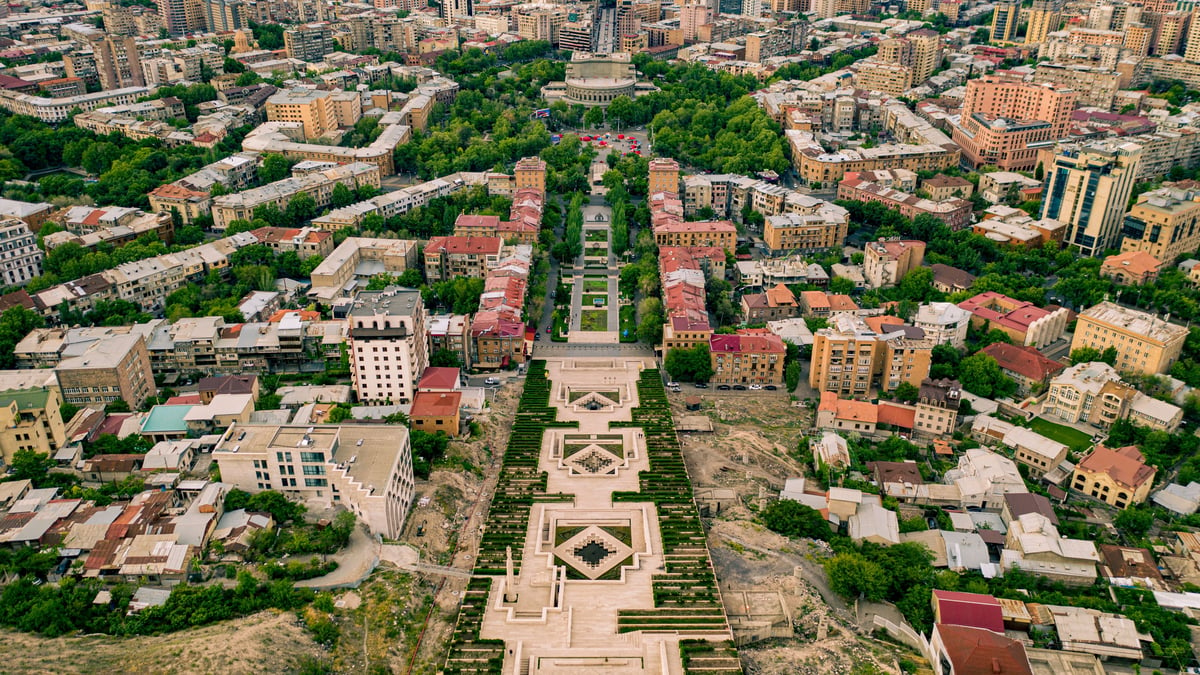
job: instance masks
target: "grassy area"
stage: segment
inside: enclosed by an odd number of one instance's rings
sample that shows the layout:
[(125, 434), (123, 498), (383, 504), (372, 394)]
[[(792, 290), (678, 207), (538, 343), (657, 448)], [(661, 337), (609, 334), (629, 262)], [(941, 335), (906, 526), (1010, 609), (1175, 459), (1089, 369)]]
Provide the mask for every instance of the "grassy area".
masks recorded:
[(608, 241), (608, 234), (607, 230), (588, 230), (586, 233), (586, 241), (591, 242), (604, 242)]
[(582, 310), (580, 329), (584, 331), (607, 331), (608, 311), (605, 309), (585, 309)]
[(1074, 428), (1051, 422), (1040, 417), (1032, 419), (1029, 426), (1033, 431), (1070, 447), (1074, 451), (1081, 452), (1085, 451), (1092, 445), (1091, 436)]
[(607, 305), (607, 301), (608, 299), (606, 294), (585, 294), (582, 297), (582, 304), (584, 308), (595, 307), (602, 307)]
[(608, 287), (608, 283), (606, 279), (600, 278), (585, 278), (583, 281), (584, 285), (583, 290), (584, 293), (607, 293)]
[(564, 334), (568, 332), (569, 328), (567, 321), (569, 315), (566, 309), (556, 309), (553, 314), (553, 323), (551, 337), (551, 341), (556, 342), (566, 342), (567, 338)]
[(636, 314), (636, 308), (632, 305), (626, 305), (619, 308), (619, 318), (620, 342), (625, 343), (633, 343), (638, 341), (637, 333)]

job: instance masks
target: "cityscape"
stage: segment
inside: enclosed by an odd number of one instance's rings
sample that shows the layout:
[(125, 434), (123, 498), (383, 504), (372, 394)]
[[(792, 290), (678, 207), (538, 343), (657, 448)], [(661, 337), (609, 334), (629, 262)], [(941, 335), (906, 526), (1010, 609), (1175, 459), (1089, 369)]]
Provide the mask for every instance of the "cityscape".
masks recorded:
[(1182, 0), (436, 0), (94, 0), (0, 5), (0, 630), (5, 672), (604, 675), (1120, 675), (1200, 673), (1200, 324), (1200, 171), (1200, 8)]

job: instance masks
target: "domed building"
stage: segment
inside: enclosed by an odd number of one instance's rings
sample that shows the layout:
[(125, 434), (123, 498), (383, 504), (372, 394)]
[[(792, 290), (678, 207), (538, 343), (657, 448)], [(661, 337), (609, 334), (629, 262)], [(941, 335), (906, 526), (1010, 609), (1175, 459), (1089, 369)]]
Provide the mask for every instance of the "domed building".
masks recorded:
[(659, 90), (654, 85), (637, 82), (637, 72), (629, 53), (595, 54), (584, 52), (575, 52), (571, 61), (566, 65), (566, 79), (562, 82), (552, 82), (542, 87), (542, 95), (550, 103), (561, 100), (569, 104), (579, 104), (589, 107), (606, 106), (619, 96), (633, 98)]

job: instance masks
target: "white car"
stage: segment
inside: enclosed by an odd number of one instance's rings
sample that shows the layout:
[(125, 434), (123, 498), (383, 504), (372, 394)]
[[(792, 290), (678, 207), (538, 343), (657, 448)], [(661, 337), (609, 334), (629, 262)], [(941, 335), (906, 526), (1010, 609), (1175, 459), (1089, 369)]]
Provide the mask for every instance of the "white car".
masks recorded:
[(755, 391), (763, 389), (762, 385), (755, 384), (751, 384), (750, 386), (749, 384), (749, 390)]
[(485, 379), (485, 385), (499, 385), (501, 381), (497, 378), (493, 377), (489, 377)]
[(679, 383), (677, 382), (671, 381), (666, 383), (667, 388), (676, 388), (680, 387)]

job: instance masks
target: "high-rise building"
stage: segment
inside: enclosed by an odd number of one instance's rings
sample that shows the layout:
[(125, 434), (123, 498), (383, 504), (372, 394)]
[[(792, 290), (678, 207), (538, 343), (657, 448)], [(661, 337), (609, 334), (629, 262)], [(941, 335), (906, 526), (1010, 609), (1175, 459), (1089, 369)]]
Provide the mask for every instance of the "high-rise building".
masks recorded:
[(1041, 217), (1054, 219), (1068, 225), (1064, 241), (1089, 257), (1100, 255), (1106, 250), (1117, 246), (1126, 205), (1134, 187), (1141, 147), (1133, 143), (1117, 141), (1102, 141), (1080, 146), (1063, 146), (1058, 152), (1052, 165), (1046, 168), (1047, 188)]
[(952, 137), (962, 149), (963, 157), (971, 166), (993, 164), (1004, 170), (1030, 170), (1035, 167), (1037, 151), (1032, 145), (1066, 137), (1071, 113), (1078, 96), (1073, 90), (1050, 85), (1024, 83), (1021, 79), (990, 75), (968, 82), (959, 124), (953, 126)]
[(516, 6), (512, 12), (516, 22), (516, 31), (518, 35), (527, 40), (540, 40), (547, 41), (554, 45), (559, 44), (559, 33), (561, 26), (567, 22), (568, 13), (563, 6), (535, 3)]
[(1178, 53), (1184, 43), (1184, 38), (1188, 32), (1192, 16), (1190, 12), (1174, 11), (1168, 11), (1157, 16), (1158, 26), (1157, 37), (1150, 51), (1151, 55), (1158, 56), (1164, 56)]
[(310, 62), (320, 62), (325, 55), (333, 52), (333, 42), (332, 33), (328, 24), (320, 23), (314, 23), (294, 27), (284, 31), (284, 40), (287, 57)]
[(439, 10), (439, 15), (444, 19), (451, 22), (462, 17), (474, 16), (474, 4), (473, 0), (443, 0), (440, 5)]
[(698, 28), (710, 22), (712, 15), (712, 11), (707, 2), (694, 0), (685, 0), (680, 10), (680, 23), (685, 41), (691, 42), (696, 40)]
[(1011, 42), (1015, 40), (1019, 23), (1020, 3), (1016, 0), (1003, 0), (996, 4), (993, 14), (990, 36), (990, 42)]
[(6, 217), (0, 220), (0, 248), (4, 253), (0, 260), (0, 284), (8, 286), (23, 286), (42, 273), (43, 252), (38, 246), (37, 238), (24, 221)]
[(271, 121), (297, 122), (302, 123), (305, 140), (311, 140), (320, 138), (337, 129), (338, 122), (333, 93), (328, 91), (297, 88), (277, 93), (269, 98), (266, 105), (267, 119)]
[(407, 404), (412, 401), (416, 385), (428, 362), (426, 347), (426, 311), (419, 291), (392, 286), (380, 291), (363, 291), (358, 294), (348, 316), (349, 325), (348, 340), (352, 377), (359, 401), (399, 404)]
[(1185, 60), (1195, 63), (1200, 63), (1200, 29), (1194, 28), (1188, 32), (1183, 55)]
[(648, 194), (653, 194), (661, 192), (665, 192), (679, 194), (679, 177), (680, 167), (677, 161), (669, 158), (656, 158), (649, 162)]
[(514, 168), (514, 185), (515, 191), (528, 190), (535, 190), (544, 196), (546, 191), (546, 181), (547, 165), (545, 161), (535, 156), (523, 158), (517, 161)]
[(100, 83), (103, 90), (112, 90), (146, 85), (135, 38), (128, 36), (107, 36), (92, 43)]
[(1061, 0), (1033, 0), (1033, 4), (1029, 14), (1026, 31), (1025, 44), (1040, 44), (1045, 42), (1048, 33), (1058, 30), (1062, 22), (1062, 7)]
[(1200, 192), (1169, 187), (1165, 187), (1140, 195), (1137, 202), (1125, 217), (1123, 226), (1121, 248), (1122, 252), (1144, 252), (1163, 262), (1173, 261), (1179, 255), (1197, 250), (1200, 246)]
[(202, 0), (202, 7), (208, 30), (215, 32), (232, 32), (248, 27), (244, 21), (244, 13), (241, 0)]
[(206, 25), (201, 0), (157, 0), (162, 26), (171, 35), (180, 35), (191, 32), (206, 30)]

